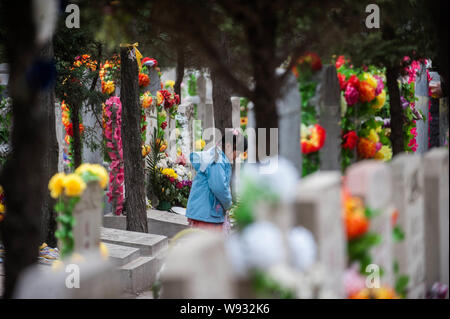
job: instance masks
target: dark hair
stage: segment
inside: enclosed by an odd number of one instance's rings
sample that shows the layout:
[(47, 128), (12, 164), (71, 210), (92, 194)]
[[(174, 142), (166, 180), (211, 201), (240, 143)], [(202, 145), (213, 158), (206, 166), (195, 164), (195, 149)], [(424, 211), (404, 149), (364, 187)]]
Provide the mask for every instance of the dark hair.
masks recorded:
[(237, 151), (236, 150), (244, 152), (247, 151), (248, 146), (248, 142), (246, 137), (242, 134), (241, 130), (235, 129), (227, 129), (226, 128), (225, 133), (222, 137), (222, 138), (221, 144), (224, 150), (225, 146), (225, 142), (232, 143), (233, 151)]

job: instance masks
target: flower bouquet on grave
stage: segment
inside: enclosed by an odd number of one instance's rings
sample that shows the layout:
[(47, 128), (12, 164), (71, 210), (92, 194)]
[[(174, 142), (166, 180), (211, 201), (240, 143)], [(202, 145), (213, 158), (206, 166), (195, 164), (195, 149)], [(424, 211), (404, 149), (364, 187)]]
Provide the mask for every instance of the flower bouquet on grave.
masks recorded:
[[(389, 139), (380, 136), (389, 136), (389, 128), (385, 127), (383, 120), (381, 118), (389, 118), (388, 96), (384, 88), (386, 80), (385, 74), (385, 70), (372, 66), (364, 66), (360, 68), (354, 67), (350, 60), (340, 55), (335, 62), (339, 82), (341, 91), (341, 113), (342, 143), (341, 154), (343, 171), (351, 164), (351, 159), (355, 157), (354, 151), (356, 148), (359, 159), (373, 158), (386, 161), (390, 159), (391, 155), (391, 151)], [(373, 132), (364, 131), (365, 127), (360, 124), (368, 121), (368, 125), (371, 129), (375, 129), (380, 137), (378, 139)], [(380, 117), (381, 120), (374, 124), (375, 117)], [(380, 139), (382, 140), (381, 144), (377, 144)], [(372, 139), (368, 138), (371, 135)]]
[(235, 222), (237, 228), (226, 240), (226, 251), (232, 265), (234, 273), (239, 280), (239, 297), (244, 298), (254, 297), (271, 298), (313, 298), (330, 296), (330, 292), (323, 289), (323, 269), (316, 261), (316, 244), (312, 234), (306, 229), (300, 226), (289, 229), (285, 235), (276, 221), (263, 214), (266, 206), (270, 211), (277, 210), (275, 219), (285, 212), (279, 210), (292, 201), (295, 196), (293, 191), (298, 178), (295, 168), (290, 163), (283, 159), (279, 159), (278, 171), (274, 174), (260, 174), (257, 167), (249, 166), (243, 168), (242, 175), (242, 186), (240, 190), (239, 202), (231, 211), (231, 215)]
[[(98, 214), (92, 218), (96, 220), (92, 224), (93, 228), (88, 230), (95, 232), (87, 237), (94, 235), (98, 232), (101, 225), (102, 193), (101, 189), (105, 189), (108, 183), (108, 174), (105, 168), (96, 164), (82, 164), (72, 174), (56, 173), (50, 180), (48, 186), (50, 191), (51, 197), (58, 200), (54, 208), (58, 215), (57, 220), (59, 227), (54, 236), (58, 238), (62, 257), (72, 254), (77, 246), (78, 250), (92, 248), (88, 238), (80, 233), (86, 231), (83, 218), (87, 218), (84, 213)], [(75, 243), (75, 238), (86, 238), (84, 242)]]
[[(365, 283), (367, 274), (367, 268), (372, 262), (371, 250), (375, 246), (381, 243), (381, 235), (369, 230), (370, 220), (379, 213), (366, 206), (361, 198), (351, 195), (346, 188), (345, 182), (342, 189), (343, 219), (347, 236), (347, 247), (349, 267), (344, 276), (344, 283), (348, 298), (353, 299), (396, 299), (400, 296), (405, 296), (405, 291), (408, 281), (408, 277), (398, 274), (398, 270), (396, 271), (397, 280), (395, 290), (387, 286), (383, 286), (379, 288), (367, 288)], [(402, 231), (397, 225), (394, 229), (393, 236), (395, 240), (402, 240)], [(394, 226), (396, 222), (396, 211), (392, 216), (392, 222)], [(383, 276), (383, 269), (380, 269), (380, 276)]]
[(323, 146), (325, 141), (326, 133), (324, 128), (318, 124), (317, 112), (314, 100), (318, 83), (318, 80), (315, 74), (322, 69), (322, 63), (320, 57), (314, 53), (307, 53), (299, 58), (296, 65), (293, 69), (294, 74), (296, 75), (299, 86), (299, 90), (301, 97), (301, 138), (300, 143), (303, 156), (302, 171), (302, 176), (308, 175), (318, 170), (320, 162), (319, 151)]

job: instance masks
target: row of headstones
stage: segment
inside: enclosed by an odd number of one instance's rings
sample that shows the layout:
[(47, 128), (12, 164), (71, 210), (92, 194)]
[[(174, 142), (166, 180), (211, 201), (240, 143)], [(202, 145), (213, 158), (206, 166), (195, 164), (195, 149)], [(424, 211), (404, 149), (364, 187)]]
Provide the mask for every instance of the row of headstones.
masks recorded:
[[(408, 275), (407, 298), (425, 298), (426, 291), (436, 282), (449, 285), (449, 153), (447, 148), (436, 148), (422, 155), (416, 154), (400, 154), (389, 164), (371, 160), (362, 161), (349, 167), (345, 182), (352, 196), (359, 196), (367, 207), (380, 213), (370, 220), (370, 230), (381, 235), (381, 243), (371, 249), (372, 263), (382, 269), (381, 284), (394, 287), (394, 262), (398, 262), (399, 273)], [(342, 217), (342, 199), (341, 195), (342, 177), (338, 171), (319, 171), (299, 181), (297, 201), (290, 207), (282, 205), (280, 210), (270, 212), (267, 218), (284, 230), (300, 225), (310, 230), (314, 235), (318, 248), (318, 260), (325, 268), (323, 284), (339, 298), (346, 298), (343, 279), (344, 271), (348, 266), (345, 228)], [(179, 251), (168, 260), (163, 278), (163, 298), (218, 298), (255, 297), (244, 283), (234, 275), (225, 251), (225, 238), (217, 237), (210, 241), (200, 240), (191, 243)], [(393, 226), (391, 222), (391, 214), (394, 209), (398, 209), (398, 225), (403, 229), (405, 236), (403, 242), (395, 242), (392, 238)], [(182, 272), (176, 265), (181, 258)]]
[[(73, 253), (56, 262), (52, 267), (37, 264), (29, 267), (20, 275), (14, 298), (66, 299), (81, 298), (121, 298), (121, 280), (119, 270), (107, 259), (106, 252), (100, 249), (101, 244), (100, 235), (102, 223), (103, 197), (104, 193), (97, 181), (89, 182), (79, 201), (73, 209), (73, 216), (76, 221), (72, 229), (74, 241)], [(58, 247), (61, 248), (61, 242), (58, 242)]]

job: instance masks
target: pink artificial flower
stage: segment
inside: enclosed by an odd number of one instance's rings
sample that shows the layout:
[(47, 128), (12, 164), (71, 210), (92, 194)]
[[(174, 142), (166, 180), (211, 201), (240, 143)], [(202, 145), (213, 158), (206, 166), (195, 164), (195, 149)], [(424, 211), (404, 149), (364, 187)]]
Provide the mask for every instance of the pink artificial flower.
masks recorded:
[(348, 84), (344, 95), (346, 101), (349, 106), (351, 106), (357, 103), (359, 98), (359, 93), (357, 89), (352, 85)]
[(384, 84), (382, 78), (380, 76), (376, 75), (374, 76), (377, 80), (377, 86), (375, 90), (375, 94), (376, 96), (380, 94), (384, 88)]
[(381, 142), (377, 142), (376, 145), (376, 151), (378, 152), (382, 147), (382, 143)]

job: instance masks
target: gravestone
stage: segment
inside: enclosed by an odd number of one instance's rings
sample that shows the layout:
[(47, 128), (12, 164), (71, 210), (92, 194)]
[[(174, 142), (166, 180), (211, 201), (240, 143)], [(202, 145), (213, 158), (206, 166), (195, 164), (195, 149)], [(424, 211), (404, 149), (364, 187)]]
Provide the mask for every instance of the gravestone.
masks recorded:
[(150, 83), (147, 88), (153, 96), (156, 96), (157, 92), (157, 91), (161, 90), (161, 82), (158, 71), (153, 67), (149, 67), (151, 68), (148, 68), (149, 72), (149, 75)]
[(103, 191), (100, 187), (98, 181), (89, 182), (80, 200), (75, 207), (73, 211), (73, 215), (76, 221), (75, 225), (73, 226), (74, 246), (74, 252), (81, 252), (85, 250), (97, 250), (100, 243), (100, 229), (102, 225), (102, 219), (103, 215), (102, 213)]
[(187, 157), (191, 153), (194, 139), (194, 105), (191, 103), (185, 103), (180, 104), (178, 109), (180, 116), (180, 123), (181, 127), (180, 131), (181, 135), (181, 149), (183, 154)]
[(65, 135), (65, 130), (62, 121), (62, 112), (61, 108), (60, 103), (55, 103), (55, 123), (56, 139), (57, 137), (59, 151), (58, 152), (58, 172), (62, 172), (64, 171), (64, 167), (63, 152), (65, 146), (67, 145), (64, 139)]
[(425, 246), (424, 193), (422, 161), (421, 156), (417, 154), (401, 154), (396, 156), (390, 164), (392, 187), (395, 191), (392, 193), (393, 203), (398, 212), (397, 224), (404, 233), (404, 240), (394, 243), (394, 261), (398, 261), (399, 271), (399, 275), (406, 275), (410, 278), (407, 288), (407, 297), (414, 299), (425, 299)]
[(202, 298), (233, 298), (236, 294), (233, 285), (233, 278), (231, 265), (226, 255), (224, 238), (222, 234), (218, 233), (201, 231), (181, 237), (168, 254), (164, 269), (161, 274), (162, 286), (162, 298), (187, 298), (191, 299)]
[(442, 146), (448, 146), (449, 132), (449, 111), (448, 113), (449, 105), (449, 101), (448, 97), (444, 97), (439, 100), (439, 145)]
[(333, 65), (324, 65), (319, 76), (320, 81), (316, 91), (318, 115), (319, 124), (326, 130), (326, 137), (324, 145), (321, 150), (320, 165), (321, 170), (340, 170), (341, 137), (340, 116), (341, 100), (340, 87), (335, 66)]
[(97, 181), (89, 182), (79, 201), (72, 212), (76, 222), (72, 229), (74, 240), (74, 253), (66, 257), (51, 268), (34, 265), (25, 270), (19, 280), (14, 298), (68, 298), (72, 299), (81, 298), (119, 298), (121, 289), (120, 274), (114, 265), (106, 260), (107, 256), (102, 255), (100, 251), (100, 230), (102, 222), (102, 206), (103, 192)]
[(381, 235), (381, 243), (373, 247), (371, 251), (372, 255), (372, 263), (377, 265), (384, 271), (380, 281), (388, 286), (393, 287), (393, 257), (391, 216), (392, 210), (392, 194), (390, 170), (387, 164), (372, 160), (364, 160), (351, 165), (347, 170), (347, 178), (346, 178), (348, 190), (352, 196), (359, 196), (364, 202), (365, 206), (378, 214), (370, 219), (370, 225), (369, 230)]
[(27, 268), (24, 271), (19, 277), (13, 298), (16, 299), (114, 299), (121, 297), (120, 274), (119, 270), (110, 262), (105, 260), (99, 256), (98, 252), (90, 251), (76, 257), (66, 259), (62, 265), (58, 268), (54, 268), (44, 265), (34, 265)]
[[(86, 135), (83, 139), (83, 144), (82, 161), (86, 163), (98, 164), (102, 164), (103, 162), (102, 146), (103, 138), (102, 125), (97, 121), (101, 121), (101, 116), (98, 120), (91, 110), (91, 106), (86, 103), (84, 107), (84, 111), (82, 114), (82, 122), (85, 129), (84, 134), (90, 133), (88, 139)], [(95, 143), (96, 147), (95, 148), (90, 145), (91, 143)]]
[(256, 128), (256, 121), (254, 111), (254, 103), (250, 101), (249, 101), (247, 106), (248, 110), (247, 111), (247, 115), (248, 119), (247, 128)]
[(206, 94), (206, 79), (204, 74), (202, 72), (197, 79), (197, 94), (198, 98), (197, 109), (197, 115), (198, 119), (202, 121), (202, 127), (204, 127), (205, 115)]
[(232, 111), (232, 124), (233, 128), (239, 128), (241, 127), (240, 120), (240, 97), (233, 97), (235, 96), (231, 97)]
[(435, 148), (425, 154), (423, 160), (424, 180), (425, 237), (426, 277), (426, 283), (427, 289), (436, 282), (440, 282), (449, 285), (449, 153), (447, 148)]
[[(429, 127), (429, 148), (436, 147), (440, 147), (440, 142), (439, 137), (440, 133), (439, 126), (440, 122), (439, 117), (439, 99), (431, 97), (430, 99), (429, 114), (430, 118), (428, 119)], [(441, 82), (440, 75), (436, 72), (430, 72), (431, 81)]]
[(344, 272), (346, 265), (346, 239), (342, 220), (341, 203), (341, 174), (337, 171), (330, 171), (326, 172), (317, 172), (310, 175), (300, 181), (298, 189), (298, 194), (294, 212), (294, 226), (300, 225), (311, 231), (314, 236), (318, 249), (318, 261), (325, 268), (324, 272), (325, 276), (324, 280), (325, 289), (333, 291), (337, 298), (345, 298), (345, 292), (343, 278)]
[(5, 95), (9, 95), (7, 94), (7, 90), (9, 79), (9, 71), (8, 64), (4, 63), (1, 63), (0, 66), (0, 85), (5, 86), (5, 89), (2, 94)]
[[(279, 120), (279, 132), (278, 136), (279, 150), (279, 155), (284, 157), (294, 164), (294, 165), (300, 173), (302, 170), (302, 156), (300, 146), (300, 134), (301, 112), (301, 100), (296, 77), (291, 72), (287, 77), (281, 92), (281, 97), (277, 99), (276, 104)], [(286, 71), (277, 68), (277, 74), (280, 75)]]
[(428, 82), (426, 70), (425, 66), (422, 64), (421, 68), (417, 76), (415, 84), (415, 97), (418, 99), (415, 104), (415, 108), (419, 111), (419, 110), (426, 116), (426, 121), (420, 120), (416, 121), (417, 133), (416, 141), (418, 145), (417, 152), (421, 154), (425, 153), (428, 149), (428, 115), (429, 103), (428, 86)]

